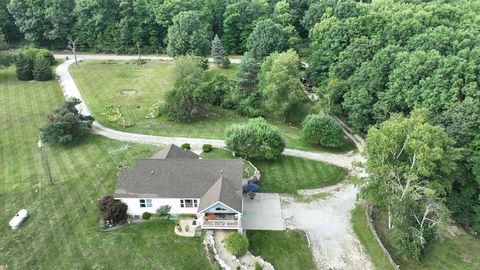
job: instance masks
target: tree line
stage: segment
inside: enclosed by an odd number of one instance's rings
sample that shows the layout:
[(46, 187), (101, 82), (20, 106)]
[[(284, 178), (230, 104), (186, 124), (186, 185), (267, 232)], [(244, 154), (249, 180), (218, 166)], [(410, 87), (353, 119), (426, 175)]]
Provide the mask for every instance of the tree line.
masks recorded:
[(18, 0), (0, 0), (0, 31), (9, 43), (14, 44), (24, 40), (33, 45), (53, 49), (63, 49), (69, 38), (78, 41), (80, 48), (85, 51), (94, 51), (116, 53), (137, 53), (139, 47), (143, 53), (169, 53), (173, 55), (189, 52), (202, 55), (208, 53), (208, 44), (215, 34), (221, 37), (228, 54), (240, 54), (245, 51), (248, 37), (258, 22), (272, 17), (282, 25), (281, 29), (288, 37), (290, 45), (300, 46), (300, 40), (307, 37), (308, 31), (301, 22), (308, 7), (308, 0), (288, 0), (278, 1), (256, 0), (192, 0), (188, 1), (172, 0), (157, 1), (149, 0), (44, 0), (37, 1)]
[(366, 169), (369, 174), (364, 183), (364, 196), (389, 213), (390, 228), (389, 237), (394, 246), (404, 256), (418, 260), (437, 237), (438, 229), (449, 213), (457, 221), (472, 231), (480, 231), (480, 116), (480, 27), (478, 23), (480, 7), (480, 1), (376, 1), (370, 4), (339, 5), (338, 1), (321, 0), (312, 5), (304, 17), (304, 23), (313, 17), (309, 34), (310, 48), (308, 77), (313, 80), (316, 90), (322, 97), (321, 102), (330, 112), (345, 118), (356, 131), (367, 135), (365, 154), (368, 158)]
[[(355, 131), (366, 134), (367, 177), (363, 181), (362, 195), (388, 213), (390, 226), (389, 237), (394, 247), (404, 256), (418, 260), (437, 237), (439, 228), (449, 214), (458, 222), (472, 231), (480, 231), (480, 44), (480, 1), (454, 0), (398, 0), (359, 1), (347, 0), (230, 0), (155, 1), (151, 0), (55, 0), (41, 1), (11, 0), (8, 4), (0, 1), (1, 34), (0, 45), (24, 39), (31, 43), (52, 48), (64, 48), (68, 38), (77, 40), (83, 50), (120, 53), (159, 52), (175, 56), (189, 55), (178, 59), (175, 85), (167, 94), (164, 112), (171, 120), (192, 121), (201, 117), (207, 106), (219, 106), (237, 111), (249, 117), (270, 116), (285, 122), (303, 122), (303, 135), (309, 142), (336, 145), (338, 140), (320, 136), (326, 126), (330, 134), (340, 133), (328, 114), (334, 114), (345, 118)], [(205, 56), (211, 53), (219, 65), (227, 54), (244, 54), (234, 82), (220, 75), (208, 81), (204, 80), (205, 63), (194, 55)], [(301, 56), (306, 56), (309, 67), (305, 72), (321, 99), (311, 107), (307, 106), (299, 79), (302, 73), (298, 68)], [(240, 139), (244, 128), (234, 128), (239, 134)], [(254, 125), (261, 128), (264, 123), (259, 120)]]

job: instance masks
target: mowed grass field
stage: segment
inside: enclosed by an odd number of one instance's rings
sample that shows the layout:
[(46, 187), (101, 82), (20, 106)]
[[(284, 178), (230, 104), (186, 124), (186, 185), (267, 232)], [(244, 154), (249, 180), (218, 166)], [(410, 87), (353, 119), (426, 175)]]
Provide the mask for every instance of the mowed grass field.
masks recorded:
[[(160, 149), (155, 147), (125, 143), (91, 135), (81, 142), (71, 147), (46, 147), (48, 159), (53, 177), (53, 184), (49, 181), (41, 154), (37, 147), (38, 135), (38, 127), (44, 124), (48, 113), (63, 104), (63, 98), (57, 81), (41, 82), (21, 82), (16, 79), (14, 68), (0, 71), (0, 206), (0, 264), (10, 269), (210, 269), (214, 267), (208, 260), (200, 238), (183, 238), (173, 235), (173, 223), (156, 221), (135, 225), (131, 225), (109, 232), (105, 232), (99, 229), (95, 203), (100, 198), (113, 192), (119, 164), (128, 166), (134, 158), (147, 157)], [(9, 220), (22, 208), (26, 208), (31, 216), (18, 230), (12, 231), (8, 225)]]
[[(336, 184), (344, 179), (347, 174), (346, 170), (340, 167), (328, 164), (322, 162), (295, 157), (287, 156), (282, 156), (281, 159), (269, 161), (261, 160), (252, 160), (253, 165), (257, 167), (261, 174), (260, 184), (260, 188), (259, 192), (269, 192), (282, 193), (297, 194), (297, 190), (304, 189), (318, 188)], [(235, 158), (230, 151), (223, 149), (215, 149), (209, 153), (202, 153), (202, 158), (219, 159), (231, 159)]]
[[(387, 219), (385, 214), (379, 214), (375, 222), (377, 229), (386, 247), (391, 253), (394, 258), (400, 265), (400, 269), (425, 270), (471, 270), (480, 269), (480, 238), (466, 233), (461, 229), (452, 229), (441, 232), (440, 239), (426, 252), (425, 257), (418, 262), (407, 260), (396, 254), (391, 246), (387, 237)], [(453, 234), (454, 231), (458, 231)]]
[(249, 250), (256, 256), (260, 256), (273, 265), (277, 270), (310, 270), (315, 269), (315, 265), (311, 249), (308, 247), (308, 243), (305, 235), (303, 232), (296, 230), (289, 230), (285, 231), (247, 231), (247, 237), (249, 241)]
[[(227, 127), (233, 124), (247, 122), (248, 118), (242, 116), (233, 111), (219, 108), (211, 108), (212, 115), (197, 121), (186, 123), (170, 121), (165, 116), (155, 119), (145, 119), (151, 106), (156, 103), (164, 101), (165, 93), (174, 86), (174, 63), (166, 61), (148, 61), (144, 66), (125, 61), (89, 61), (81, 63), (77, 66), (71, 65), (70, 70), (90, 110), (97, 120), (107, 127), (129, 132), (154, 135), (175, 136), (206, 138), (224, 138), (224, 134)], [(287, 147), (311, 151), (326, 152), (346, 152), (355, 150), (355, 145), (347, 139), (345, 146), (338, 148), (329, 148), (317, 146), (304, 142), (300, 135), (300, 129), (298, 125), (292, 125), (270, 120), (268, 121), (279, 128), (287, 143)], [(118, 123), (110, 123), (105, 121), (102, 115), (106, 106), (120, 106), (123, 114), (128, 121), (134, 122), (135, 126), (124, 128)], [(232, 65), (227, 69), (221, 69), (212, 64), (205, 74), (206, 79), (211, 78), (216, 74), (224, 74), (231, 79), (234, 79), (238, 65)]]

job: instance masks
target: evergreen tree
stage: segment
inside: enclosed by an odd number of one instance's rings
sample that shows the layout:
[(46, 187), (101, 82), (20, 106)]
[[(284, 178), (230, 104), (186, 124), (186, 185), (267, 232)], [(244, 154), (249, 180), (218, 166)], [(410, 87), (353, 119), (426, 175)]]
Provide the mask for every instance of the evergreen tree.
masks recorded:
[(223, 46), (219, 37), (216, 34), (212, 42), (211, 51), (211, 55), (213, 59), (213, 62), (218, 65), (223, 63), (224, 58), (225, 56), (225, 52)]
[(35, 58), (33, 66), (33, 78), (38, 81), (46, 81), (51, 80), (53, 76), (49, 61), (44, 57), (40, 55)]
[(28, 58), (22, 53), (21, 53), (17, 55), (16, 60), (16, 70), (17, 78), (20, 80), (24, 81), (28, 81), (33, 79), (33, 75), (32, 71), (33, 69), (33, 65), (32, 60)]
[(86, 116), (79, 113), (75, 106), (81, 103), (80, 99), (72, 98), (66, 100), (61, 108), (55, 110), (47, 117), (48, 121), (44, 126), (40, 128), (42, 141), (55, 144), (68, 144), (80, 138), (89, 132), (95, 119), (91, 116)]

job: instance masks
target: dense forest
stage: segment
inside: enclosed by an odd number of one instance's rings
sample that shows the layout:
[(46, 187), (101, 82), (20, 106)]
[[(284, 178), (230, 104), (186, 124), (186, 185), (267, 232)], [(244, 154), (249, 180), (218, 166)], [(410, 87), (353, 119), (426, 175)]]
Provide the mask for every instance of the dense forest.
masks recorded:
[[(434, 192), (436, 205), (446, 205), (453, 219), (472, 231), (480, 232), (480, 1), (454, 0), (380, 0), (376, 1), (330, 0), (187, 0), (37, 0), (0, 0), (0, 46), (6, 47), (21, 44), (30, 44), (51, 49), (64, 49), (69, 39), (78, 41), (80, 51), (119, 53), (166, 53), (173, 56), (192, 54), (209, 56), (211, 42), (215, 35), (219, 37), (227, 54), (244, 54), (234, 89), (237, 111), (250, 116), (262, 115), (258, 102), (264, 99), (268, 113), (278, 113), (281, 119), (296, 118), (291, 113), (297, 112), (302, 101), (294, 94), (302, 91), (293, 83), (280, 86), (286, 75), (295, 78), (301, 74), (292, 68), (302, 58), (309, 64), (306, 73), (320, 97), (316, 109), (345, 118), (355, 131), (367, 135), (367, 143), (386, 144), (384, 149), (392, 149), (391, 153), (379, 153), (367, 147), (367, 156), (373, 159), (383, 154), (383, 164), (394, 164), (381, 169), (379, 164), (370, 164), (370, 172), (378, 176), (400, 164), (406, 165), (427, 160), (415, 174), (402, 167), (410, 177), (406, 182), (417, 181), (417, 188)], [(409, 201), (398, 201), (406, 206), (394, 216), (410, 215), (401, 211), (421, 211), (422, 206), (415, 210), (408, 203), (421, 203), (415, 198)], [(398, 150), (381, 135), (388, 134), (396, 138), (401, 138)], [(382, 200), (370, 194), (376, 190), (370, 186), (365, 196), (382, 206)], [(406, 156), (408, 146), (426, 145)], [(405, 251), (406, 256), (419, 257), (421, 252)], [(288, 65), (287, 75), (277, 65)], [(415, 222), (402, 219), (396, 225), (399, 229), (404, 222)], [(422, 251), (425, 239), (422, 235), (420, 246)], [(411, 193), (418, 196), (426, 196), (425, 193)], [(431, 212), (427, 212), (426, 217), (433, 219)], [(277, 110), (280, 101), (284, 110)], [(383, 175), (390, 178), (394, 173)], [(448, 155), (444, 160), (440, 155)]]

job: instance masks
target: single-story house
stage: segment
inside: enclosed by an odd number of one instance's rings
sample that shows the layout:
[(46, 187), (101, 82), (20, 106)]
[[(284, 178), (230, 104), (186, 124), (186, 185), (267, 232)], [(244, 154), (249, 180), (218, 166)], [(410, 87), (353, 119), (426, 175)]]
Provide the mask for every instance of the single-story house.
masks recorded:
[(151, 158), (136, 160), (131, 170), (120, 169), (115, 191), (114, 198), (119, 199), (128, 205), (128, 215), (141, 215), (145, 212), (155, 213), (160, 206), (168, 204), (171, 208), (171, 214), (196, 214), (199, 225), (205, 229), (227, 229), (242, 230), (241, 221), (243, 208), (242, 183), (243, 162), (239, 159), (229, 160), (209, 160), (201, 159), (194, 153), (174, 145), (169, 145)]

